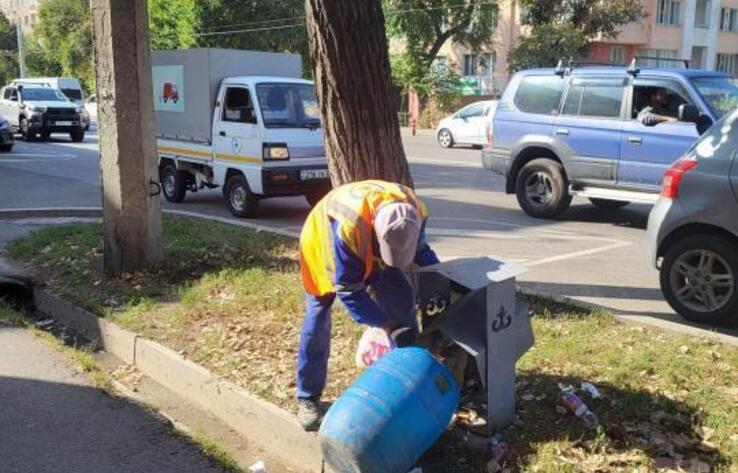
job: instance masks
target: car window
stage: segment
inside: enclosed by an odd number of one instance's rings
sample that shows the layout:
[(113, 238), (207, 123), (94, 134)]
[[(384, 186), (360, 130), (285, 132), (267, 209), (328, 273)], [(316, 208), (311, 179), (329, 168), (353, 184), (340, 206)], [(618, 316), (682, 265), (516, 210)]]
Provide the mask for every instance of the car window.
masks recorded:
[(736, 139), (738, 136), (738, 108), (729, 115), (724, 116), (722, 120), (717, 123), (698, 141), (687, 155), (699, 159), (732, 159), (736, 154)]
[(246, 123), (256, 123), (253, 107), (248, 89), (241, 87), (227, 87), (225, 95), (223, 114), (223, 121)]
[(657, 106), (661, 108), (659, 115), (663, 115), (678, 118), (679, 114), (679, 106), (683, 104), (693, 104), (693, 101), (685, 88), (677, 81), (653, 78), (637, 78), (633, 84), (633, 100), (631, 114), (631, 118), (636, 119), (640, 112), (647, 107), (652, 107), (656, 106), (653, 102), (653, 97), (659, 90), (664, 92), (665, 99), (664, 103)]
[(16, 97), (16, 91), (14, 88), (10, 87), (6, 87), (3, 94), (3, 98), (7, 100), (11, 100), (15, 95)]
[(460, 116), (462, 118), (469, 118), (482, 116), (484, 113), (484, 104), (477, 104), (473, 105), (467, 107), (461, 111)]
[(561, 114), (580, 116), (610, 118), (620, 117), (625, 82), (625, 78), (573, 78), (570, 85)]
[(522, 111), (528, 113), (551, 115), (555, 115), (558, 111), (561, 98), (564, 86), (564, 79), (557, 75), (552, 75), (543, 76), (527, 76), (522, 78), (515, 96), (514, 101), (517, 108)]

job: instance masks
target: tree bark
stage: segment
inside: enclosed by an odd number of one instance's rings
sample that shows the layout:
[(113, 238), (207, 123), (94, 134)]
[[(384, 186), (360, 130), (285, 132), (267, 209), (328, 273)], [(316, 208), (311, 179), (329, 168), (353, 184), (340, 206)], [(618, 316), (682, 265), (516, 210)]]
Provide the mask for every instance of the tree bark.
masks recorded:
[(333, 185), (367, 179), (379, 179), (413, 185), (401, 138), (398, 117), (398, 103), (391, 78), (387, 39), (385, 33), (384, 19), (380, 0), (306, 0), (306, 14), (315, 82), (322, 115), (326, 151)]
[(161, 239), (161, 201), (156, 194), (158, 177), (154, 124), (153, 93), (148, 35), (147, 0), (91, 0), (94, 32), (101, 163), (101, 176), (103, 187), (104, 267), (108, 274), (117, 274), (155, 267), (162, 260)]

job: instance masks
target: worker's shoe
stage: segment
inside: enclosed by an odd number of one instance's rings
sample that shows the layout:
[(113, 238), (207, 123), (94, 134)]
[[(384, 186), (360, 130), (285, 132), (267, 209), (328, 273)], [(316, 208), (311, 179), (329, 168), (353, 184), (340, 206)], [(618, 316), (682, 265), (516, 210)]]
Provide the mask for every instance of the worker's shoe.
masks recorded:
[(323, 413), (319, 399), (299, 399), (298, 410), (297, 416), (298, 421), (305, 431), (317, 431), (320, 427), (323, 415)]

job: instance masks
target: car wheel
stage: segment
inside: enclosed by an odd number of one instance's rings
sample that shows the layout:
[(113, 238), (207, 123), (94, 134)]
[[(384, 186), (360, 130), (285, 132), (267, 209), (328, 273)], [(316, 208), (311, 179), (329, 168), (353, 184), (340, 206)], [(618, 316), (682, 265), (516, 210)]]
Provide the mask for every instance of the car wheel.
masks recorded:
[(31, 132), (27, 118), (23, 118), (20, 122), (20, 133), (24, 141), (30, 142), (35, 140), (36, 136), (36, 132)]
[(258, 200), (251, 191), (246, 179), (242, 174), (237, 174), (230, 177), (226, 184), (224, 196), (226, 201), (226, 205), (234, 216), (241, 218), (249, 218), (254, 216), (258, 207)]
[(516, 193), (519, 204), (525, 213), (536, 218), (552, 219), (561, 215), (569, 208), (572, 198), (568, 192), (568, 183), (561, 164), (548, 158), (539, 158), (528, 162), (518, 173), (516, 184)]
[(443, 129), (438, 132), (437, 139), (441, 147), (446, 148), (450, 148), (454, 146), (454, 142), (453, 137), (449, 129)]
[(12, 144), (3, 144), (1, 145), (0, 146), (0, 152), (11, 152), (13, 148), (14, 145)]
[(608, 209), (617, 209), (624, 208), (631, 203), (627, 201), (620, 201), (607, 199), (589, 198), (590, 202), (595, 206), (599, 208)]
[(74, 131), (70, 133), (70, 137), (73, 142), (78, 143), (84, 141), (85, 134), (84, 129), (79, 128), (81, 129)]
[(316, 192), (312, 192), (305, 195), (306, 200), (311, 208), (318, 204), (327, 193), (326, 191), (320, 191)]
[(178, 170), (174, 164), (168, 164), (162, 169), (160, 177), (162, 191), (167, 201), (174, 203), (181, 203), (185, 197), (187, 189), (187, 184), (189, 173)]
[(715, 325), (738, 324), (738, 244), (726, 238), (710, 235), (693, 235), (678, 242), (665, 251), (660, 272), (661, 289), (667, 301), (677, 313), (686, 319), (703, 324)]

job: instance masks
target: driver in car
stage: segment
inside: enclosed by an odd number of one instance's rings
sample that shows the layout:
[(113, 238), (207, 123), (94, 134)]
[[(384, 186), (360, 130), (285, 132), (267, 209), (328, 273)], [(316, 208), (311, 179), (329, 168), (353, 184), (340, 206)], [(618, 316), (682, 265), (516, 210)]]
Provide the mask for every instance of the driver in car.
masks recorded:
[(648, 105), (641, 110), (637, 116), (637, 121), (646, 126), (654, 126), (660, 123), (667, 122), (674, 122), (678, 119), (673, 116), (668, 107), (668, 94), (666, 90), (662, 88), (655, 88), (650, 90)]

